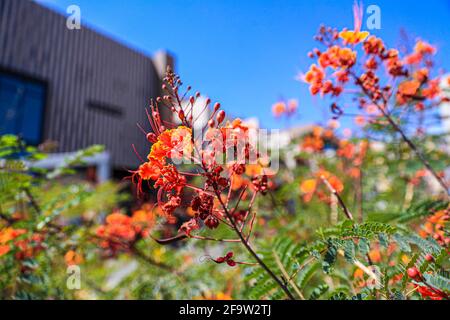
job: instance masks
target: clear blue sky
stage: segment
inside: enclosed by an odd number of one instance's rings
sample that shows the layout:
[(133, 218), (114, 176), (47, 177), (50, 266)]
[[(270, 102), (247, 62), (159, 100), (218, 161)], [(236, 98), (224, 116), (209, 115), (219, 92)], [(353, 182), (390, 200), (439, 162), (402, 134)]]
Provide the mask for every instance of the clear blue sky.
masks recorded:
[[(177, 70), (185, 82), (190, 84), (196, 89), (221, 102), (225, 109), (235, 116), (245, 117), (258, 116), (265, 127), (276, 128), (282, 125), (271, 116), (271, 106), (279, 97), (300, 99), (300, 117), (294, 121), (303, 123), (316, 122), (324, 119), (324, 108), (320, 108), (320, 102), (311, 98), (305, 85), (294, 80), (297, 72), (307, 70), (311, 61), (305, 55), (315, 44), (312, 38), (321, 23), (339, 28), (353, 26), (352, 8), (353, 0), (271, 0), (104, 0), (39, 0), (63, 13), (70, 4), (77, 4), (81, 7), (82, 21), (97, 30), (150, 55), (159, 49), (167, 49), (177, 56)], [(405, 0), (365, 0), (364, 5), (376, 4), (380, 6), (382, 15), (382, 29), (371, 33), (383, 37), (391, 47), (400, 42), (400, 29), (405, 29), (412, 38), (420, 37), (436, 45), (439, 50), (437, 61), (445, 70), (450, 71), (450, 0), (409, 1)]]

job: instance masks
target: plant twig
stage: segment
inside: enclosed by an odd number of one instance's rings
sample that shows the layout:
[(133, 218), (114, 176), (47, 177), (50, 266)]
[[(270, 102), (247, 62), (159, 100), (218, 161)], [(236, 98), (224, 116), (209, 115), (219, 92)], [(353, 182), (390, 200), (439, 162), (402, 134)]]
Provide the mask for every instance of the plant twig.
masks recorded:
[(377, 108), (382, 114), (395, 131), (400, 134), (401, 137), (407, 144), (426, 168), (430, 172), (445, 191), (448, 198), (450, 198), (450, 192), (449, 187), (442, 178), (438, 175), (429, 162), (422, 153), (417, 147), (406, 135), (402, 128), (397, 124), (386, 110), (387, 101), (384, 98), (384, 106), (381, 106), (376, 99), (374, 99), (372, 95), (364, 86), (362, 82), (356, 74), (352, 72), (350, 72), (356, 82), (356, 84), (360, 86), (365, 94)]
[(278, 255), (275, 250), (272, 250), (272, 253), (274, 257), (276, 263), (283, 275), (286, 281), (287, 282), (292, 286), (294, 290), (300, 298), (301, 300), (305, 300), (305, 298), (301, 291), (300, 290), (293, 280), (289, 275), (283, 265)]
[(354, 221), (353, 216), (345, 204), (342, 198), (339, 194), (332, 186), (326, 178), (322, 175), (321, 177), (320, 175), (321, 180), (322, 180), (333, 195), (337, 198), (338, 202), (339, 203), (348, 219)]
[(224, 210), (227, 217), (230, 221), (232, 225), (234, 230), (247, 250), (255, 259), (258, 263), (273, 279), (291, 300), (295, 300), (295, 298), (285, 285), (274, 273), (261, 259), (251, 247), (248, 242), (240, 231), (235, 221), (222, 199), (217, 185), (213, 184), (214, 190), (219, 201)]

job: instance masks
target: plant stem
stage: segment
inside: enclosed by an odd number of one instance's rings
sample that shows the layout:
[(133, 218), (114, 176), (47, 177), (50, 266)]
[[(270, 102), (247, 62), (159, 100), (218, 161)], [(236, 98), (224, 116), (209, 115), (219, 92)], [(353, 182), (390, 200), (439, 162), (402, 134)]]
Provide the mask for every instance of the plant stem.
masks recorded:
[(301, 300), (305, 300), (305, 298), (304, 296), (293, 280), (289, 275), (283, 265), (278, 255), (275, 250), (272, 250), (273, 255), (278, 266), (283, 275), (288, 283), (292, 286), (294, 290), (300, 298)]
[(219, 201), (224, 210), (227, 217), (230, 221), (234, 230), (247, 250), (254, 258), (257, 262), (273, 279), (291, 300), (296, 300), (295, 298), (285, 285), (274, 273), (261, 259), (251, 247), (248, 242), (240, 231), (233, 218), (222, 199), (221, 198), (217, 185), (214, 185), (214, 190)]
[(410, 148), (416, 155), (421, 162), (434, 177), (445, 191), (448, 198), (450, 198), (450, 192), (449, 188), (442, 178), (438, 175), (429, 162), (413, 142), (407, 137), (405, 133), (399, 125), (394, 121), (385, 108), (387, 103), (386, 98), (383, 98), (384, 102), (383, 107), (375, 100), (370, 92), (366, 89), (361, 81), (355, 73), (351, 72), (350, 73), (356, 81), (356, 84), (360, 86), (364, 93), (372, 102), (383, 115), (396, 132), (400, 134), (401, 138), (405, 141)]
[(429, 162), (412, 141), (408, 138), (404, 132), (400, 127), (392, 118), (386, 111), (385, 109), (377, 105), (378, 109), (383, 113), (383, 115), (388, 121), (391, 125), (400, 135), (410, 148), (412, 150), (427, 169), (434, 177), (445, 191), (446, 191), (447, 197), (450, 197), (450, 192), (449, 188), (442, 178), (438, 175)]

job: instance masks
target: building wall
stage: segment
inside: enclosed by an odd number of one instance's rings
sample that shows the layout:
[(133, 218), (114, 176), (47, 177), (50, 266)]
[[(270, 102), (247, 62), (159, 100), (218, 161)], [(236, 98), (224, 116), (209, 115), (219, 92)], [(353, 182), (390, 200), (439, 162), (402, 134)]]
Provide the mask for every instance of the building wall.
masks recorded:
[(69, 30), (66, 26), (66, 17), (36, 3), (26, 0), (0, 0), (0, 68), (45, 81), (48, 87), (43, 136), (44, 140), (58, 141), (58, 152), (69, 152), (95, 144), (104, 144), (111, 153), (113, 167), (120, 168), (134, 166), (139, 162), (130, 145), (135, 144), (139, 152), (144, 155), (148, 152), (145, 138), (136, 126), (136, 122), (140, 122), (148, 128), (144, 108), (148, 106), (150, 99), (159, 95), (160, 79), (157, 68), (151, 58), (125, 46), (84, 26), (79, 30)]

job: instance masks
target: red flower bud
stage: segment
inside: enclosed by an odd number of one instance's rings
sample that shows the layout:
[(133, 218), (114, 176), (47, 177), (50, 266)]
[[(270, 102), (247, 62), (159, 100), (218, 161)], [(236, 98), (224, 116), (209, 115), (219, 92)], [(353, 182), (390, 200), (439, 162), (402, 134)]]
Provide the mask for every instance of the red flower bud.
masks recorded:
[(227, 264), (232, 267), (236, 266), (236, 262), (235, 261), (230, 259), (231, 260), (227, 260)]
[(156, 134), (152, 133), (148, 133), (146, 137), (149, 142), (151, 143), (155, 143), (157, 141), (157, 137)]
[(420, 274), (419, 270), (415, 267), (412, 267), (407, 270), (407, 272), (408, 276), (413, 279), (417, 279), (420, 278)]
[(221, 110), (217, 115), (216, 119), (218, 124), (221, 124), (225, 118), (225, 111)]
[(183, 110), (179, 110), (178, 115), (180, 120), (183, 121), (185, 118), (185, 114)]

